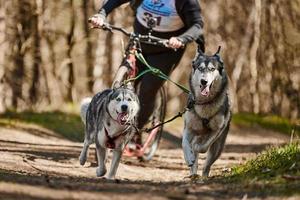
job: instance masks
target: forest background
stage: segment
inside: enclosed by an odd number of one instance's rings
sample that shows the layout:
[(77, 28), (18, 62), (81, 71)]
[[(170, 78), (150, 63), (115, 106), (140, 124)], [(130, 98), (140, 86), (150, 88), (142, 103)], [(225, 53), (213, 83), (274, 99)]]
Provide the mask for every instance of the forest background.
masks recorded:
[[(120, 34), (113, 34), (103, 31), (91, 29), (88, 23), (88, 18), (97, 12), (102, 2), (98, 0), (0, 0), (0, 112), (5, 112), (8, 108), (19, 111), (26, 110), (62, 110), (69, 105), (77, 105), (83, 97), (92, 95), (106, 88), (110, 87), (114, 74), (122, 59), (122, 40), (126, 45), (126, 39)], [(200, 0), (205, 25), (204, 30), (207, 53), (214, 53), (219, 45), (222, 46), (222, 55), (230, 80), (230, 92), (232, 96), (232, 105), (234, 113), (243, 112), (262, 114), (270, 114), (292, 119), (299, 119), (300, 109), (300, 0), (254, 0), (250, 1), (230, 0)], [(187, 86), (192, 61), (196, 48), (192, 43), (188, 48), (182, 61), (170, 78)], [(113, 24), (119, 25), (130, 30), (133, 18), (129, 6), (124, 5), (109, 16), (108, 21)], [(186, 96), (177, 88), (170, 84), (166, 84), (168, 91), (168, 113), (178, 112), (178, 105), (184, 108)]]

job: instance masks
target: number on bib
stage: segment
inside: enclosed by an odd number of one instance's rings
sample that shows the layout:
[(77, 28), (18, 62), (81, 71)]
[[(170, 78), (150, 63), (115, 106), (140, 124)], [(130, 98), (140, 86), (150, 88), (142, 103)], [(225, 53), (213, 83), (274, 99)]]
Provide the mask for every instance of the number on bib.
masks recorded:
[[(147, 23), (149, 19), (149, 18), (153, 18), (154, 16), (150, 13), (148, 12), (144, 12), (143, 15), (144, 15), (143, 20), (144, 21)], [(157, 19), (156, 22), (156, 26), (160, 26), (162, 18), (163, 17), (155, 17)]]

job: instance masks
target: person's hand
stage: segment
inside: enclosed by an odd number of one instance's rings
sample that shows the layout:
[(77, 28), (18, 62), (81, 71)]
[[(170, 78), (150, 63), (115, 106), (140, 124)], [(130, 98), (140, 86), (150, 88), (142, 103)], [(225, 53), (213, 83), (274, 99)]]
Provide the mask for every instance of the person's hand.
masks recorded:
[(170, 48), (177, 49), (183, 46), (183, 43), (176, 37), (171, 37), (168, 42), (168, 45)]
[(89, 18), (89, 22), (91, 23), (93, 27), (101, 27), (103, 26), (105, 22), (105, 18), (100, 14), (95, 14), (95, 15)]

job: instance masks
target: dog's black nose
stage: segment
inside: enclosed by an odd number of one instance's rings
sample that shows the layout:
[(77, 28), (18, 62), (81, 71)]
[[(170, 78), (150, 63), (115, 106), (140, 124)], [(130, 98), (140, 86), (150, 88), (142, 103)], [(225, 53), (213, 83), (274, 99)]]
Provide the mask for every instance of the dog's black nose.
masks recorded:
[(201, 83), (204, 87), (207, 83), (207, 81), (203, 79), (201, 79)]
[(126, 112), (128, 108), (128, 106), (126, 105), (122, 105), (121, 108), (122, 112)]

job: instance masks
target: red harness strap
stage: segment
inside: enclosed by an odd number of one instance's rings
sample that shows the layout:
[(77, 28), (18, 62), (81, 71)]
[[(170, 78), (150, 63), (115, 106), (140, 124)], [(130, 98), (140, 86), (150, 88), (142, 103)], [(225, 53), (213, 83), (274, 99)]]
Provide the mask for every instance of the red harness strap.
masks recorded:
[(136, 59), (135, 55), (133, 54), (135, 53), (130, 53), (127, 59), (127, 61), (130, 65), (129, 78), (132, 78), (136, 76), (137, 74)]
[(127, 128), (120, 134), (114, 137), (110, 137), (106, 128), (104, 127), (105, 134), (107, 138), (106, 145), (107, 148), (114, 149), (116, 148), (115, 140), (116, 140), (120, 137), (124, 135), (126, 135), (127, 129), (129, 128)]

